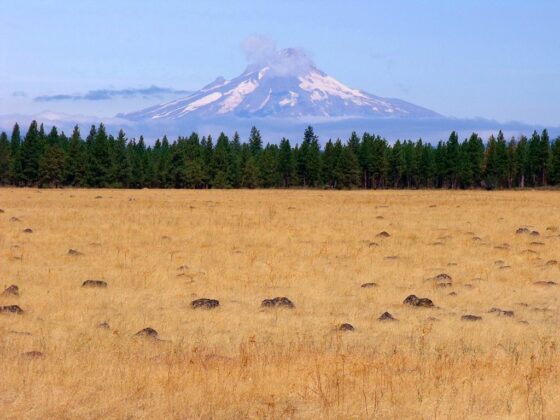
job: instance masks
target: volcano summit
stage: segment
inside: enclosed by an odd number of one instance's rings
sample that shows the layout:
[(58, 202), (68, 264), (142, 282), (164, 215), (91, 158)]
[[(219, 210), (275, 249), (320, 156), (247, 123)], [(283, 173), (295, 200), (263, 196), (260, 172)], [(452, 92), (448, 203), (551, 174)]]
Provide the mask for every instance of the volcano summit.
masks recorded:
[(258, 64), (249, 65), (241, 75), (230, 80), (220, 77), (200, 90), (185, 97), (135, 112), (117, 115), (120, 117), (135, 121), (174, 121), (193, 118), (214, 120), (228, 117), (245, 118), (259, 118), (268, 117), (296, 119), (319, 118), (323, 119), (358, 118), (442, 118), (437, 112), (397, 99), (382, 98), (347, 86), (320, 70), (302, 50), (289, 48), (276, 52)]

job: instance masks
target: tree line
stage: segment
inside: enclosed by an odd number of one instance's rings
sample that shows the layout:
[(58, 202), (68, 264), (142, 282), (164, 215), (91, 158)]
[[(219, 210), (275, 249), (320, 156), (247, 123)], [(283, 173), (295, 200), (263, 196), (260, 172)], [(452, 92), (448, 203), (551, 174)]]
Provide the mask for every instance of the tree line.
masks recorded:
[(448, 140), (432, 145), (421, 141), (397, 141), (392, 144), (383, 138), (366, 132), (360, 137), (354, 131), (347, 140), (330, 140), (322, 147), (311, 125), (305, 130), (302, 140), (294, 145), (285, 137), (277, 144), (264, 144), (259, 130), (253, 127), (245, 143), (236, 132), (231, 138), (222, 132), (215, 141), (210, 135), (201, 137), (196, 133), (170, 141), (164, 136), (149, 147), (142, 136), (130, 140), (121, 129), (116, 137), (107, 133), (105, 125), (92, 126), (84, 140), (77, 125), (69, 137), (54, 126), (47, 134), (43, 126), (33, 120), (24, 136), (16, 123), (9, 137), (4, 131), (0, 135), (0, 185), (53, 187), (174, 188), (282, 188), (298, 187), (343, 189), (414, 188), (464, 189), (469, 188), (518, 188), (560, 185), (560, 136), (551, 142), (547, 130), (533, 133), (530, 138), (523, 136), (506, 140), (502, 132), (484, 142), (476, 133), (461, 141), (456, 131), (451, 133)]

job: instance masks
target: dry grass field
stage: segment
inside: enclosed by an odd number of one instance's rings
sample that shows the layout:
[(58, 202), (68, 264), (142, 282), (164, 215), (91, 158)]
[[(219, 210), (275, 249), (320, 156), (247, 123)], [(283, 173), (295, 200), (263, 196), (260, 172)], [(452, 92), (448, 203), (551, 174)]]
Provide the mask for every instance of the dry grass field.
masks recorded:
[[(552, 192), (375, 191), (371, 192), (293, 191), (48, 190), (0, 188), (0, 292), (12, 284), (19, 286), (19, 296), (0, 295), (0, 306), (19, 305), (23, 314), (0, 313), (0, 418), (326, 418), (348, 419), (357, 418), (504, 418), (545, 419), (560, 418), (560, 285), (560, 278), (560, 193)], [(261, 300), (286, 295), (296, 308), (261, 308)], [(402, 303), (409, 294), (432, 299), (434, 307), (413, 307)], [(219, 299), (219, 308), (191, 309), (191, 301), (198, 298)], [(87, 278), (107, 281), (107, 288), (81, 288)], [(155, 328), (160, 338), (134, 336), (145, 327)], [(379, 316), (388, 310), (399, 321), (378, 321)], [(351, 323), (356, 331), (338, 331), (340, 323)], [(483, 317), (477, 321), (462, 321), (463, 314)], [(494, 307), (514, 312), (513, 316), (490, 311)], [(515, 233), (521, 226), (540, 233)], [(439, 281), (432, 277), (445, 273), (452, 278)], [(372, 281), (377, 287), (360, 287)], [(82, 255), (69, 255), (70, 248)], [(385, 230), (390, 237), (377, 236)]]

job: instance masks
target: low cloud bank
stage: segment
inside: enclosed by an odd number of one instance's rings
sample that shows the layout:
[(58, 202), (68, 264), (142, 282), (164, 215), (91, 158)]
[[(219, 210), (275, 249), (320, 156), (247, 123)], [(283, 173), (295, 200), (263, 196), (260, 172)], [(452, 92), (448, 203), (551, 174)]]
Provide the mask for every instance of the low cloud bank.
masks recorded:
[(116, 98), (132, 98), (141, 97), (146, 98), (161, 97), (167, 95), (189, 95), (190, 91), (175, 89), (153, 85), (145, 88), (108, 89), (91, 90), (82, 94), (59, 94), (38, 96), (33, 99), (37, 102), (48, 102), (77, 100), (96, 101), (110, 100)]

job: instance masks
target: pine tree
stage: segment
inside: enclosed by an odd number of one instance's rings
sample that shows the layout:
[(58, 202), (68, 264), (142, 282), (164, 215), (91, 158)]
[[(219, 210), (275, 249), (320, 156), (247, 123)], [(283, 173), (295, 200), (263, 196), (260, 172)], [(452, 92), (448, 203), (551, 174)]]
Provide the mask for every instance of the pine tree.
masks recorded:
[(38, 184), (42, 186), (58, 187), (61, 186), (64, 180), (66, 156), (61, 146), (55, 142), (47, 146), (39, 161), (39, 179)]
[(129, 187), (131, 176), (131, 170), (130, 163), (127, 151), (127, 140), (124, 131), (120, 129), (116, 139), (112, 140), (111, 167), (111, 178), (116, 187)]
[(560, 185), (560, 136), (552, 143), (551, 152), (550, 175), (551, 183), (556, 186)]
[(5, 185), (9, 184), (10, 180), (10, 174), (11, 156), (10, 143), (8, 140), (8, 136), (3, 130), (1, 135), (0, 133), (0, 185)]
[(10, 172), (10, 179), (12, 184), (18, 186), (22, 185), (24, 182), (23, 169), (21, 157), (21, 139), (20, 128), (18, 124), (16, 123), (13, 128), (10, 141), (11, 155), (11, 162), (9, 170)]
[[(36, 185), (39, 179), (39, 161), (43, 152), (43, 147), (42, 140), (43, 134), (39, 131), (36, 120), (32, 121), (21, 146), (21, 161), (23, 180), (26, 185)], [(41, 132), (43, 127), (41, 124)]]
[(5, 185), (9, 184), (10, 180), (11, 152), (10, 145), (7, 134), (3, 131), (0, 135), (0, 185)]
[(541, 165), (540, 158), (541, 139), (539, 134), (535, 130), (528, 142), (528, 176), (531, 186), (539, 186), (539, 179), (542, 173), (542, 169)]
[(207, 188), (207, 177), (206, 172), (203, 167), (202, 160), (199, 158), (196, 159), (188, 160), (186, 164), (185, 170), (186, 178), (186, 186), (189, 188)]
[(397, 140), (393, 146), (389, 153), (389, 157), (390, 173), (391, 184), (393, 188), (397, 188), (401, 187), (402, 176), (403, 176), (405, 169), (405, 161), (403, 153), (403, 148), (400, 140)]
[(418, 170), (416, 164), (414, 149), (414, 144), (410, 141), (405, 141), (403, 144), (403, 156), (405, 165), (403, 174), (404, 184), (406, 188), (410, 188), (414, 185)]
[(203, 188), (207, 187), (207, 172), (205, 167), (207, 156), (205, 156), (209, 150), (199, 139), (198, 134), (193, 132), (189, 138), (184, 143), (184, 150), (185, 158), (183, 171), (185, 175), (186, 188)]
[(340, 139), (337, 139), (334, 144), (332, 148), (332, 163), (329, 164), (332, 166), (331, 178), (330, 182), (332, 188), (338, 189), (342, 189), (344, 186), (344, 167), (342, 161), (342, 156), (344, 147)]
[(518, 141), (517, 146), (515, 152), (515, 164), (517, 169), (518, 179), (518, 184), (520, 188), (525, 188), (526, 184), (526, 181), (530, 174), (529, 154), (529, 150), (527, 138), (525, 136), (521, 136), (520, 140)]
[(470, 172), (472, 175), (472, 184), (477, 187), (481, 185), (481, 181), (483, 180), (484, 162), (485, 147), (482, 139), (476, 133), (472, 133), (468, 140), (467, 147), (467, 154), (466, 158), (470, 164)]
[(353, 152), (357, 159), (360, 156), (361, 144), (360, 138), (359, 137), (355, 131), (352, 131), (352, 132), (349, 139), (348, 140), (347, 147)]
[(258, 167), (250, 147), (243, 147), (242, 150), (242, 184), (241, 184), (243, 188), (254, 188), (258, 187), (259, 177)]
[(439, 141), (434, 151), (435, 173), (435, 183), (436, 187), (441, 188), (449, 188), (448, 177), (447, 145), (443, 141)]
[(372, 188), (374, 183), (375, 161), (375, 147), (374, 140), (375, 142), (375, 137), (366, 132), (363, 136), (360, 146), (359, 160), (362, 171), (362, 184), (363, 188)]
[(334, 188), (336, 183), (335, 176), (335, 171), (336, 171), (339, 158), (336, 154), (335, 148), (333, 143), (331, 139), (329, 139), (325, 146), (323, 157), (323, 175), (325, 183), (331, 188)]
[(354, 152), (351, 144), (348, 144), (347, 147), (343, 147), (339, 162), (340, 167), (340, 171), (342, 174), (342, 186), (346, 188), (357, 188), (360, 184), (360, 174), (361, 172), (358, 159)]
[(208, 188), (210, 185), (210, 183), (214, 176), (215, 170), (213, 166), (213, 155), (214, 151), (213, 146), (213, 140), (211, 135), (208, 135), (208, 137), (202, 137), (201, 144), (203, 163), (202, 167), (203, 171), (203, 176), (204, 188)]
[(308, 186), (308, 180), (307, 165), (308, 153), (310, 145), (310, 141), (304, 139), (300, 147), (296, 147), (296, 158), (297, 156), (296, 164), (297, 174), (299, 179), (301, 183), (301, 186), (306, 187)]
[(227, 136), (222, 132), (218, 138), (212, 157), (211, 167), (213, 168), (214, 175), (211, 183), (213, 188), (231, 188), (233, 182), (229, 179), (230, 173), (231, 175), (230, 168), (231, 161), (229, 140)]
[(487, 189), (493, 189), (497, 186), (498, 180), (498, 162), (497, 143), (495, 137), (491, 135), (487, 143), (485, 158), (485, 185)]
[(460, 162), (459, 141), (457, 132), (453, 131), (451, 134), (447, 143), (446, 152), (446, 156), (447, 160), (446, 164), (447, 168), (447, 179), (449, 184), (452, 189), (458, 188)]
[(187, 185), (187, 174), (186, 159), (187, 141), (181, 138), (180, 138), (170, 146), (170, 152), (169, 182), (171, 187), (178, 188), (185, 188)]
[(426, 187), (432, 188), (436, 186), (436, 168), (435, 153), (433, 147), (429, 144), (425, 144), (422, 149), (422, 154), (420, 166), (421, 180), (422, 185)]
[(291, 146), (289, 140), (285, 138), (282, 138), (279, 149), (278, 160), (278, 170), (280, 174), (282, 181), (282, 187), (287, 188), (293, 185), (293, 179), (295, 168), (293, 154)]
[(412, 179), (412, 186), (416, 188), (422, 187), (422, 172), (421, 174), (422, 166), (422, 160), (423, 148), (424, 150), (422, 139), (420, 139), (414, 144), (411, 143), (412, 151), (412, 158), (410, 170), (411, 175)]
[(538, 163), (540, 182), (541, 185), (546, 186), (548, 182), (548, 172), (550, 165), (550, 142), (548, 132), (545, 128), (541, 133), (540, 140), (538, 150)]
[(513, 188), (515, 180), (517, 176), (518, 170), (516, 158), (516, 142), (513, 136), (508, 143), (507, 148), (507, 188)]
[(262, 153), (260, 158), (259, 165), (260, 185), (266, 188), (277, 187), (280, 182), (280, 174), (278, 168), (278, 146), (267, 144)]
[(321, 183), (322, 162), (321, 159), (321, 151), (318, 138), (313, 132), (313, 128), (309, 127), (305, 136), (308, 137), (309, 143), (309, 147), (307, 152), (306, 161), (306, 165), (305, 172), (306, 172), (308, 181), (310, 186), (319, 186)]
[(170, 186), (171, 179), (170, 175), (171, 163), (171, 152), (169, 142), (167, 136), (164, 135), (161, 143), (156, 142), (154, 149), (155, 169), (155, 176), (156, 186), (160, 188), (166, 188)]
[(241, 185), (242, 174), (241, 171), (241, 145), (239, 133), (235, 132), (231, 142), (230, 143), (230, 162), (228, 179), (229, 179), (231, 183), (233, 188), (239, 188)]
[(68, 145), (68, 156), (67, 160), (65, 181), (66, 185), (75, 186), (83, 186), (86, 184), (87, 156), (85, 146), (81, 138), (79, 127), (76, 125), (73, 130), (73, 132)]
[(460, 145), (459, 154), (459, 182), (461, 188), (469, 188), (473, 186), (474, 182), (473, 167), (470, 161), (470, 156), (469, 143), (467, 139)]
[(251, 129), (249, 140), (249, 146), (252, 154), (255, 159), (257, 159), (259, 154), (262, 152), (263, 146), (262, 138), (259, 130), (254, 126)]
[(148, 153), (143, 136), (140, 136), (137, 142), (134, 140), (128, 143), (128, 154), (130, 157), (130, 185), (134, 188), (148, 187), (150, 180), (147, 155)]
[(155, 168), (155, 164), (153, 156), (154, 152), (152, 147), (148, 146), (145, 150), (143, 157), (145, 172), (144, 188), (151, 188), (155, 186), (157, 182), (156, 177)]
[(372, 185), (375, 188), (383, 188), (388, 184), (387, 180), (390, 168), (389, 159), (389, 148), (387, 142), (379, 136), (376, 136), (372, 143), (372, 161), (371, 163), (372, 167), (371, 171)]
[(93, 125), (86, 143), (88, 144), (87, 151), (88, 156), (87, 163), (87, 182), (89, 186), (101, 188), (109, 186), (113, 183), (113, 179), (111, 179), (111, 169), (112, 164), (109, 147), (109, 140), (104, 125), (100, 124), (97, 130)]
[(49, 146), (60, 144), (60, 138), (56, 126), (53, 126), (46, 139), (46, 144)]
[(496, 139), (496, 169), (495, 167), (496, 175), (496, 182), (498, 187), (502, 188), (507, 185), (507, 164), (508, 160), (507, 153), (507, 145), (503, 134), (501, 130), (500, 130)]

